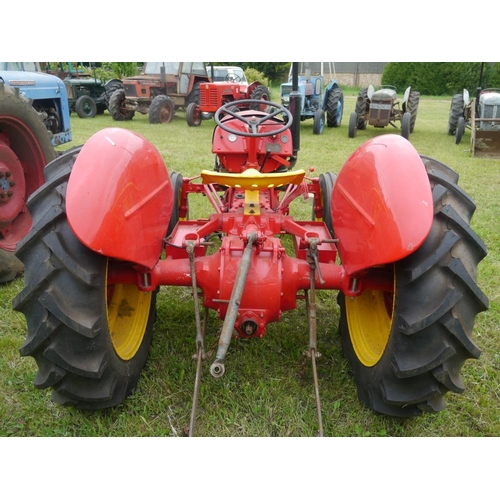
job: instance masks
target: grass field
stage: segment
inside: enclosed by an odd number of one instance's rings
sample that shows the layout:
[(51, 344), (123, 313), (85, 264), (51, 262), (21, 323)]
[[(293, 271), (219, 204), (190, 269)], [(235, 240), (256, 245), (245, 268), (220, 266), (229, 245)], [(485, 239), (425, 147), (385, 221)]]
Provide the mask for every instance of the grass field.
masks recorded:
[[(411, 141), (419, 153), (436, 159), (456, 170), (460, 176), (459, 185), (476, 201), (477, 209), (471, 225), (488, 246), (488, 256), (480, 263), (478, 284), (490, 301), (490, 309), (477, 317), (473, 339), (483, 352), (479, 360), (468, 360), (462, 371), (467, 390), (461, 395), (448, 394), (446, 411), (410, 420), (399, 420), (375, 414), (358, 403), (354, 382), (349, 374), (340, 346), (336, 292), (320, 292), (318, 309), (318, 348), (323, 356), (317, 361), (325, 436), (392, 436), (396, 437), (435, 436), (498, 436), (500, 432), (500, 304), (498, 281), (500, 270), (500, 160), (473, 158), (468, 150), (469, 130), (458, 147), (446, 132), (451, 98), (428, 98), (422, 96)], [(37, 366), (31, 358), (21, 358), (18, 351), (25, 338), (25, 317), (11, 310), (12, 299), (23, 289), (23, 277), (0, 287), (0, 436), (182, 436), (189, 423), (196, 365), (193, 359), (196, 332), (190, 289), (167, 288), (160, 291), (155, 336), (149, 360), (141, 376), (136, 392), (119, 407), (107, 410), (88, 412), (58, 406), (50, 401), (50, 391), (38, 391), (32, 385)], [(225, 376), (217, 381), (209, 376), (207, 362), (203, 373), (196, 432), (198, 436), (316, 436), (317, 424), (312, 375), (309, 364), (301, 355), (309, 343), (304, 308), (284, 314), (280, 323), (270, 325), (264, 339), (232, 341)], [(72, 114), (73, 142), (59, 149), (82, 144), (95, 132), (106, 127), (126, 127), (144, 135), (159, 149), (169, 169), (189, 177), (213, 166), (211, 147), (213, 121), (207, 121), (197, 128), (189, 128), (180, 111), (171, 124), (150, 126), (147, 116), (137, 115), (129, 122), (114, 122), (108, 113), (85, 121)], [(375, 135), (398, 132), (390, 128), (377, 130), (369, 126), (354, 139), (348, 139), (347, 125), (350, 112), (354, 110), (356, 92), (346, 92), (344, 118), (340, 128), (326, 129), (321, 136), (312, 135), (312, 120), (302, 122), (298, 168), (313, 169), (315, 175), (328, 171), (337, 172), (356, 147)], [(209, 319), (208, 342), (215, 342), (220, 324), (212, 314)], [(209, 214), (205, 205), (190, 202), (191, 217)], [(310, 217), (310, 207), (304, 202), (297, 209), (297, 217)]]

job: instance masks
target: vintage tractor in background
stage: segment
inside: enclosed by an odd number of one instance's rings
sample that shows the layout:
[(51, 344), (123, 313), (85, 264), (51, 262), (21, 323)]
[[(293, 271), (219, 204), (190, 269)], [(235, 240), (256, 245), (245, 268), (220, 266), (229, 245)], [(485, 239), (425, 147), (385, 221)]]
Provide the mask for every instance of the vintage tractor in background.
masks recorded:
[(474, 156), (495, 157), (500, 157), (500, 89), (494, 88), (482, 89), (479, 87), (475, 98), (471, 100), (467, 89), (464, 89), (462, 94), (455, 94), (452, 99), (450, 109), (448, 129), (448, 135), (455, 135), (455, 144), (460, 144), (465, 131), (467, 128), (471, 130), (470, 149)]
[[(125, 128), (107, 128), (96, 133), (85, 144), (52, 161), (45, 169), (45, 184), (30, 197), (28, 207), (35, 223), (15, 253), (25, 264), (25, 284), (12, 305), (27, 318), (27, 337), (20, 350), (22, 356), (33, 356), (39, 368), (34, 383), (38, 389), (51, 389), (54, 402), (84, 409), (99, 409), (121, 404), (136, 387), (152, 343), (159, 286), (188, 287), (193, 295), (193, 347), (197, 365), (188, 435), (194, 435), (202, 364), (212, 357), (206, 345), (207, 311), (216, 311), (222, 326), (209, 372), (218, 379), (232, 366), (225, 360), (233, 337), (263, 338), (268, 324), (279, 321), (285, 312), (305, 303), (308, 351), (313, 374), (319, 434), (323, 435), (317, 364), (317, 290), (331, 290), (339, 305), (342, 346), (356, 382), (360, 401), (377, 412), (402, 418), (443, 410), (445, 393), (465, 390), (460, 371), (467, 358), (479, 358), (480, 351), (471, 338), (476, 315), (488, 307), (488, 299), (477, 286), (477, 267), (488, 251), (469, 224), (476, 205), (458, 186), (458, 174), (438, 161), (418, 154), (410, 142), (393, 133), (376, 137), (361, 145), (335, 174), (329, 171), (317, 177), (297, 168), (302, 97), (298, 89), (297, 63), (294, 67), (289, 107), (254, 99), (239, 103), (243, 107), (266, 104), (266, 110), (233, 110), (230, 102), (216, 111), (212, 150), (216, 163), (193, 178), (182, 177), (180, 164), (170, 175), (158, 150), (143, 137)], [(290, 214), (293, 203), (302, 199), (313, 201), (311, 219), (298, 221)], [(188, 199), (196, 195), (207, 202), (207, 216), (190, 220)]]
[[(61, 79), (54, 75), (45, 74), (37, 71), (15, 70), (0, 71), (0, 82), (6, 85), (19, 90), (19, 94), (29, 102), (38, 114), (50, 136), (53, 147), (72, 141), (72, 134), (70, 120), (70, 113), (66, 89)], [(40, 68), (39, 63), (0, 63), (0, 67), (33, 67)]]
[[(316, 75), (312, 75), (308, 63), (300, 63), (299, 71), (298, 90), (300, 94), (300, 106), (298, 118), (302, 121), (309, 119), (313, 119), (313, 134), (322, 134), (325, 126), (325, 113), (326, 115), (326, 122), (328, 127), (340, 127), (343, 115), (344, 99), (343, 93), (335, 79), (331, 78), (323, 92), (324, 78), (323, 74)], [(281, 103), (285, 108), (289, 108), (290, 96), (293, 89), (292, 84), (292, 72), (290, 71), (289, 79), (287, 83), (281, 84), (280, 89)]]
[(176, 109), (186, 109), (190, 103), (199, 103), (199, 88), (201, 83), (210, 81), (205, 64), (201, 62), (146, 62), (143, 75), (125, 78), (123, 82), (123, 87), (114, 92), (109, 101), (109, 111), (115, 121), (131, 120), (136, 112), (148, 115), (150, 124), (168, 123), (173, 119)]
[(118, 79), (111, 79), (105, 83), (96, 77), (96, 68), (91, 62), (89, 68), (84, 67), (82, 63), (76, 63), (68, 62), (66, 63), (59, 63), (58, 69), (50, 69), (47, 67), (46, 71), (57, 76), (63, 80), (66, 86), (69, 105), (72, 112), (76, 112), (80, 118), (92, 118), (108, 109), (110, 96), (117, 90), (123, 88), (123, 83)]
[[(233, 67), (231, 72), (226, 70), (225, 81), (220, 81), (204, 82), (199, 87), (199, 102), (191, 102), (186, 109), (186, 120), (189, 126), (200, 126), (202, 119), (211, 118), (220, 107), (229, 103), (234, 103), (233, 111), (246, 109), (242, 107), (241, 101), (248, 102), (248, 100), (257, 100), (270, 101), (270, 90), (259, 81), (255, 81), (249, 84), (242, 69)], [(252, 109), (260, 109), (256, 104), (250, 104)], [(221, 69), (217, 70), (214, 66), (214, 72), (222, 73)], [(214, 75), (211, 80), (216, 80)]]
[(368, 123), (377, 128), (383, 128), (389, 125), (397, 129), (396, 121), (400, 121), (401, 136), (409, 140), (410, 135), (414, 130), (420, 97), (420, 93), (407, 88), (401, 101), (399, 99), (395, 87), (386, 85), (376, 90), (371, 84), (369, 87), (360, 89), (356, 102), (355, 111), (351, 113), (348, 126), (348, 138), (354, 138), (357, 134), (357, 130), (365, 130)]
[[(17, 243), (27, 234), (32, 225), (32, 219), (26, 205), (28, 197), (45, 182), (43, 174), (44, 167), (58, 156), (54, 146), (66, 143), (72, 140), (69, 109), (64, 84), (59, 78), (39, 72), (19, 71), (0, 71), (0, 283), (11, 281), (23, 268), (22, 264), (14, 255)], [(8, 63), (20, 68), (31, 67), (25, 63)]]

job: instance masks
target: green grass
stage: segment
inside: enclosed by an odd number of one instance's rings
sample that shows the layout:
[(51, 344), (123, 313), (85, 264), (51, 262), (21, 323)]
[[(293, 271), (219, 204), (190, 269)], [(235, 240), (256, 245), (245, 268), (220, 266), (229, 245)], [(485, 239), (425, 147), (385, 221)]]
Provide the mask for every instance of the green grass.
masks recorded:
[[(474, 338), (483, 352), (478, 361), (467, 360), (462, 371), (466, 387), (464, 395), (447, 394), (447, 411), (410, 420), (399, 420), (375, 414), (358, 403), (354, 382), (350, 376), (340, 346), (336, 292), (319, 292), (318, 348), (322, 355), (318, 362), (319, 379), (325, 436), (496, 436), (500, 434), (500, 330), (499, 265), (500, 161), (470, 157), (468, 130), (458, 147), (446, 133), (451, 98), (429, 98), (421, 97), (416, 126), (410, 140), (420, 153), (433, 157), (450, 166), (460, 174), (459, 185), (474, 198), (477, 208), (471, 224), (487, 245), (489, 254), (479, 267), (478, 284), (490, 299), (490, 309), (477, 317)], [(182, 436), (189, 424), (195, 373), (195, 322), (189, 289), (164, 288), (159, 292), (158, 315), (150, 358), (141, 376), (136, 392), (120, 406), (109, 410), (88, 412), (57, 406), (50, 401), (50, 391), (38, 391), (32, 385), (37, 366), (31, 358), (21, 358), (18, 351), (25, 337), (25, 316), (11, 311), (12, 300), (23, 287), (23, 277), (0, 287), (0, 436)], [(301, 356), (309, 343), (304, 307), (300, 306), (297, 310), (285, 313), (281, 322), (270, 325), (264, 339), (232, 341), (227, 358), (227, 369), (224, 378), (215, 381), (208, 373), (209, 361), (204, 366), (196, 431), (198, 436), (314, 436), (318, 432), (311, 367)], [(84, 143), (93, 133), (105, 127), (126, 127), (143, 135), (159, 149), (169, 169), (190, 177), (214, 166), (211, 148), (213, 121), (206, 121), (198, 128), (188, 128), (183, 113), (179, 113), (169, 125), (150, 125), (146, 116), (137, 114), (131, 122), (114, 122), (108, 113), (85, 121), (72, 114), (73, 142), (60, 150)], [(356, 147), (375, 135), (395, 132), (392, 128), (377, 130), (369, 126), (354, 139), (347, 139), (348, 116), (354, 109), (356, 91), (346, 92), (344, 119), (340, 128), (326, 129), (320, 137), (312, 134), (312, 119), (302, 122), (298, 168), (313, 169), (315, 175), (328, 171), (337, 172)], [(209, 319), (208, 343), (214, 343), (221, 324), (212, 312)], [(209, 208), (190, 200), (192, 215), (207, 215)], [(310, 217), (310, 206), (298, 201), (297, 217)]]

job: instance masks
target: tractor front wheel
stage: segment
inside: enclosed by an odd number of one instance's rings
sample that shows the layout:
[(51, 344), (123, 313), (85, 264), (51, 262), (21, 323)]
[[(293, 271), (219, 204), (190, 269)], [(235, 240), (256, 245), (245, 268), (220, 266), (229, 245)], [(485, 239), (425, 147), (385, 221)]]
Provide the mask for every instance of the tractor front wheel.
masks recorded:
[(467, 358), (479, 358), (480, 351), (471, 338), (476, 315), (488, 308), (488, 300), (476, 284), (478, 263), (486, 256), (486, 247), (469, 225), (475, 209), (474, 203), (457, 185), (458, 175), (443, 164), (426, 157), (422, 157), (432, 187), (434, 204), (434, 217), (431, 231), (422, 246), (406, 258), (388, 266), (388, 271), (393, 273), (394, 293), (366, 290), (356, 298), (348, 298), (339, 292), (338, 300), (340, 307), (340, 328), (343, 350), (352, 371), (357, 387), (359, 400), (378, 413), (399, 417), (414, 417), (426, 412), (437, 412), (445, 408), (444, 396), (449, 390), (460, 394), (465, 388), (459, 372)]
[(156, 292), (142, 292), (133, 284), (111, 283), (108, 278), (116, 262), (83, 246), (71, 230), (65, 212), (65, 200), (67, 184), (72, 167), (77, 156), (77, 150), (63, 155), (47, 166), (46, 182), (29, 201), (28, 207), (33, 216), (33, 227), (18, 247), (16, 254), (25, 265), (25, 286), (13, 303), (14, 309), (26, 315), (27, 337), (20, 350), (21, 356), (32, 356), (39, 367), (33, 384), (39, 389), (51, 388), (53, 402), (85, 409), (98, 409), (119, 405), (136, 387), (140, 373), (146, 362), (152, 340)]
[(348, 137), (351, 138), (355, 138), (357, 134), (357, 130), (358, 116), (356, 112), (352, 112), (349, 119), (348, 130)]
[(406, 139), (409, 140), (410, 135), (411, 123), (411, 115), (409, 112), (405, 112), (402, 117), (401, 124), (401, 136)]
[(202, 119), (200, 108), (198, 104), (194, 103), (190, 103), (187, 107), (186, 112), (186, 119), (188, 126), (193, 127), (200, 126)]
[(325, 113), (321, 107), (320, 109), (316, 110), (314, 117), (313, 126), (313, 134), (317, 135), (322, 134), (324, 130), (325, 120)]
[(154, 124), (170, 123), (172, 120), (175, 112), (174, 103), (173, 99), (168, 96), (164, 95), (157, 95), (153, 100), (150, 107), (149, 112), (149, 123)]
[(455, 135), (455, 144), (460, 144), (462, 138), (465, 131), (465, 120), (463, 116), (462, 116), (458, 118)]
[(94, 118), (97, 113), (97, 106), (94, 100), (90, 96), (84, 95), (78, 98), (75, 104), (75, 108), (77, 115), (81, 118)]

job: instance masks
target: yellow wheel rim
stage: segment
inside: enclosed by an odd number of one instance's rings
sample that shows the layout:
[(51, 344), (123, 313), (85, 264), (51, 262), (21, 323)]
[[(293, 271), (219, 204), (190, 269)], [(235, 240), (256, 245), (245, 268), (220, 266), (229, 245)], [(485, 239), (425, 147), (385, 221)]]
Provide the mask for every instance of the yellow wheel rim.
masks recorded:
[(368, 367), (372, 367), (379, 362), (383, 355), (390, 337), (395, 300), (395, 294), (374, 290), (368, 290), (363, 292), (360, 296), (353, 298), (346, 297), (345, 302), (346, 314), (350, 338), (357, 357), (362, 364)]
[(151, 307), (152, 294), (149, 292), (141, 292), (135, 285), (127, 284), (115, 284), (106, 287), (108, 292), (107, 303), (107, 318), (108, 326), (113, 346), (118, 356), (123, 360), (130, 360), (135, 356), (141, 344), (145, 334)]

